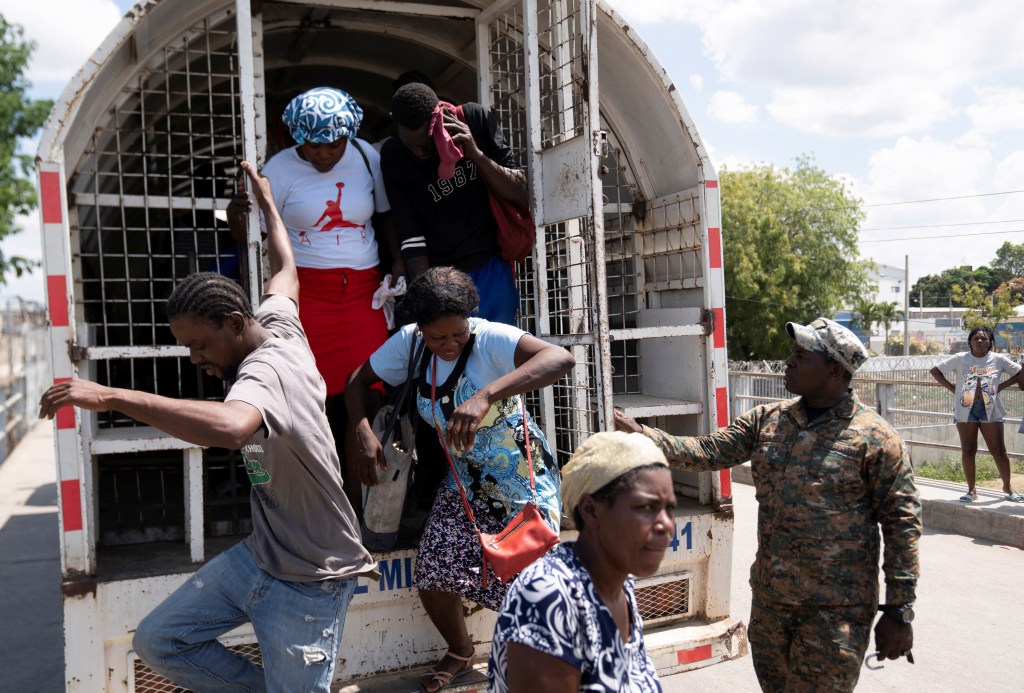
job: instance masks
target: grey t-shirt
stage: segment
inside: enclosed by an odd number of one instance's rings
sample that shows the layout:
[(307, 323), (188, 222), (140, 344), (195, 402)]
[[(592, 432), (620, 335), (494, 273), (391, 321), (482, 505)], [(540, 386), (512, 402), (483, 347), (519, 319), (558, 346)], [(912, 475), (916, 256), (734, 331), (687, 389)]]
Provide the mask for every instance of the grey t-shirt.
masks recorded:
[(300, 323), (296, 304), (284, 295), (266, 295), (255, 314), (257, 322), (275, 334), (251, 353), (241, 363), (236, 381), (231, 387), (225, 401), (243, 401), (259, 410), (264, 425), (241, 450), (252, 486), (251, 499), (253, 530), (247, 541), (257, 565), (276, 578), (287, 581), (306, 582), (360, 575), (377, 576), (375, 561), (362, 545), (355, 514), (343, 491), (338, 457), (324, 409), (326, 390)]
[(1004, 371), (1013, 377), (1022, 367), (1004, 354), (989, 352), (983, 357), (976, 357), (970, 352), (962, 352), (943, 359), (937, 366), (941, 371), (946, 372), (950, 369), (955, 369), (956, 375), (955, 405), (954, 416), (956, 422), (967, 422), (973, 405), (979, 384), (985, 407), (988, 422), (1001, 422), (1005, 414), (998, 395), (997, 389)]

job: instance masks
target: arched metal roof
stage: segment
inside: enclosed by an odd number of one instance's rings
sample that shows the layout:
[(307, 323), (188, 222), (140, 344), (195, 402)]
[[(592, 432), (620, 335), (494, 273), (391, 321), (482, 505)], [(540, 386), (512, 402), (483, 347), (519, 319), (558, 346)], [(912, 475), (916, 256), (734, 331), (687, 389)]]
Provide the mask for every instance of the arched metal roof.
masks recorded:
[[(263, 45), (258, 48), (263, 58), (267, 111), (273, 113), (300, 90), (330, 81), (356, 96), (366, 113), (364, 129), (371, 139), (386, 133), (392, 80), (405, 70), (416, 69), (433, 77), (439, 93), (457, 102), (477, 99), (474, 15), (492, 4), (489, 0), (440, 3), (356, 0), (316, 0), (308, 4), (264, 2), (261, 6)], [(152, 124), (143, 125), (149, 100), (201, 99), (201, 89), (192, 90), (197, 64), (210, 91), (233, 95), (237, 89), (236, 37), (233, 31), (235, 4), (232, 0), (142, 0), (126, 15), (68, 85), (56, 103), (40, 141), (38, 160), (62, 164), (70, 181), (85, 168), (102, 169), (101, 153), (113, 145), (97, 133), (128, 132), (110, 124), (124, 110), (140, 117), (137, 138), (145, 138)], [(636, 31), (606, 4), (599, 2), (598, 37), (601, 114), (621, 148), (643, 197), (649, 199), (692, 188), (705, 179), (715, 177), (696, 129), (671, 79)], [(197, 148), (232, 150), (221, 156), (238, 158), (228, 143), (213, 136), (221, 124), (192, 130), (192, 126), (169, 122), (164, 129), (193, 137)], [(196, 109), (214, 119), (226, 107), (212, 102)], [(164, 71), (166, 83), (155, 89), (153, 75)], [(219, 133), (227, 138), (237, 136), (228, 128)], [(93, 182), (89, 187), (102, 192), (105, 185)], [(85, 164), (86, 152), (92, 152), (93, 163)]]

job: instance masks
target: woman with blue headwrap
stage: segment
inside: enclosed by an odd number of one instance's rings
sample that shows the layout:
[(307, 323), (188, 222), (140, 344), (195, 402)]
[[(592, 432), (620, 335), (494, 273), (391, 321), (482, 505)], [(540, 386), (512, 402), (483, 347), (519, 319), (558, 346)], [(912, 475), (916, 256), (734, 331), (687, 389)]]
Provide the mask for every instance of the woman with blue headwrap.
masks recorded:
[[(348, 376), (387, 340), (388, 330), (383, 312), (372, 307), (373, 295), (382, 282), (375, 220), (394, 260), (391, 269), (392, 283), (405, 273), (380, 167), (379, 155), (369, 143), (355, 138), (364, 112), (348, 93), (331, 87), (317, 87), (294, 97), (285, 109), (282, 118), (297, 146), (282, 149), (267, 162), (260, 172), (268, 178), (294, 250), (300, 283), (299, 316), (328, 392), (328, 413), (337, 442), (344, 441), (345, 421), (343, 394)], [(247, 195), (233, 197), (228, 209), (228, 221), (236, 237), (243, 235), (249, 207)], [(339, 444), (346, 489), (354, 508), (360, 510), (360, 486), (348, 475), (343, 446)]]

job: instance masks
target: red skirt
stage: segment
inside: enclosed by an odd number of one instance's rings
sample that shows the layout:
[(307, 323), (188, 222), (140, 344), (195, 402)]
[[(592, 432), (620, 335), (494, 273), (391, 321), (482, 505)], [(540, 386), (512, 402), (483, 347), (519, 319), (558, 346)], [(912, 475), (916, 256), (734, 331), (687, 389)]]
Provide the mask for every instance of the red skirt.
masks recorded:
[(343, 268), (331, 269), (319, 269), (299, 267), (299, 315), (319, 371), (326, 383), (326, 391), (329, 396), (343, 392), (348, 378), (368, 357), (388, 339), (388, 332), (383, 311), (372, 309), (372, 297), (383, 279), (377, 268), (357, 270)]

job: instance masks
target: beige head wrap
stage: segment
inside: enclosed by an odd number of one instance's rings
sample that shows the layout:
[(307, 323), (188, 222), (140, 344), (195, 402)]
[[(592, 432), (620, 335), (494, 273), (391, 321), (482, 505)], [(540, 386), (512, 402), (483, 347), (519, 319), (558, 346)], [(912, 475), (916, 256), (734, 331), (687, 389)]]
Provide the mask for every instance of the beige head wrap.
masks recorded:
[(596, 492), (607, 484), (633, 469), (642, 466), (653, 464), (668, 466), (667, 460), (658, 446), (644, 434), (614, 431), (595, 433), (576, 449), (562, 471), (561, 494), (564, 514), (571, 518), (574, 510), (583, 496)]

